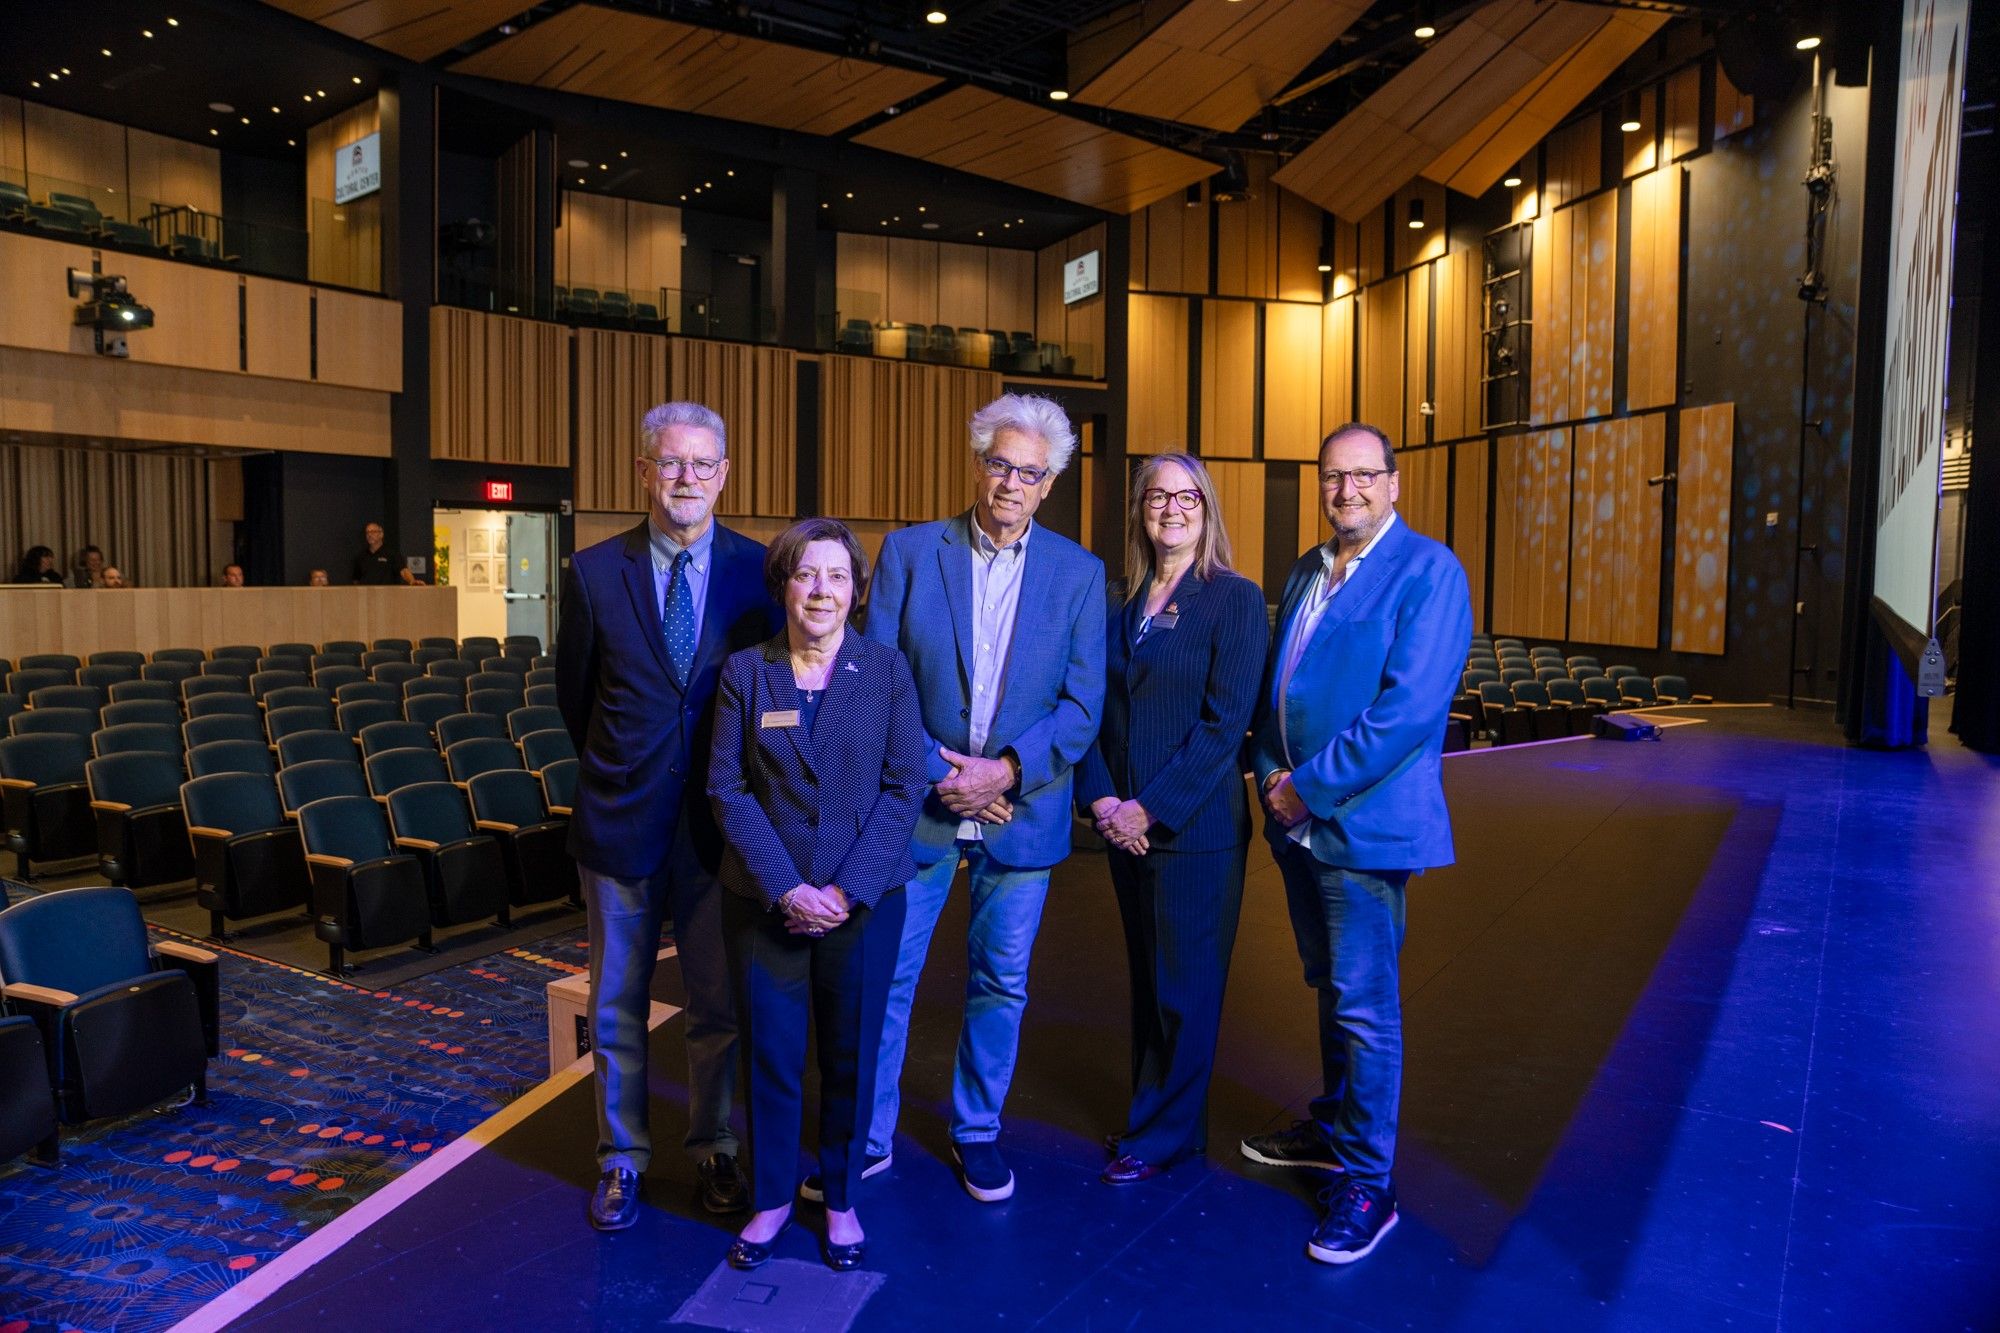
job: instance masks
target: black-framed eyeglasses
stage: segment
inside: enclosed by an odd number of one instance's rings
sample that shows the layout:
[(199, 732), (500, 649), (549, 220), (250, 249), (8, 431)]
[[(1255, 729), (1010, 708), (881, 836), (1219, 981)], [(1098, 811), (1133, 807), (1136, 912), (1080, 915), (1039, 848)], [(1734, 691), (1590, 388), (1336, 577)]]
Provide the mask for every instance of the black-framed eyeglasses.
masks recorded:
[(684, 460), (677, 458), (650, 458), (642, 457), (639, 461), (655, 471), (661, 479), (669, 481), (677, 480), (685, 473), (690, 473), (697, 479), (704, 481), (713, 479), (722, 465), (722, 460), (702, 458)]
[(983, 469), (987, 476), (996, 479), (1004, 479), (1011, 473), (1027, 486), (1038, 486), (1051, 472), (1050, 468), (1016, 465), (1001, 458), (988, 456), (981, 460)]
[(1343, 481), (1350, 481), (1357, 491), (1369, 491), (1388, 471), (1384, 469), (1330, 469), (1320, 473), (1320, 481), (1323, 488), (1338, 489)]
[(1141, 493), (1144, 506), (1151, 510), (1164, 510), (1170, 498), (1182, 511), (1191, 511), (1201, 507), (1204, 499), (1198, 490), (1189, 489), (1170, 492), (1157, 488), (1148, 488)]

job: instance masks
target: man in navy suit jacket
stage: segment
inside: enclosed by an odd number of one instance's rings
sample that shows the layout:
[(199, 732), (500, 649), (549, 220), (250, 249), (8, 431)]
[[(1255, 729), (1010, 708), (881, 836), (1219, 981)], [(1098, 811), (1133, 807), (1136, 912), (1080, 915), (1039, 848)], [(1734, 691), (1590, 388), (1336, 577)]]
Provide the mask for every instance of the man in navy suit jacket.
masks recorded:
[(1007, 394), (977, 412), (971, 422), (979, 489), (970, 513), (889, 533), (884, 543), (870, 597), (866, 635), (901, 648), (912, 668), (929, 741), (932, 788), (916, 830), (903, 939), (885, 1016), (866, 1175), (883, 1170), (891, 1157), (911, 1003), (935, 926), (963, 857), (971, 870), (967, 997), (953, 1080), (951, 1132), (963, 1184), (977, 1200), (1010, 1198), (1015, 1184), (995, 1142), (1017, 1052), (1029, 961), (1052, 869), (1070, 850), (1071, 771), (1097, 735), (1104, 689), (1104, 570), (1097, 557), (1031, 519), (1074, 450), (1075, 434), (1060, 407), (1048, 398)]
[(643, 421), (639, 481), (650, 498), (650, 516), (630, 531), (575, 553), (565, 580), (556, 656), (559, 707), (581, 758), (569, 839), (587, 898), (591, 947), (589, 999), (599, 1113), (599, 1183), (590, 1208), (593, 1225), (612, 1231), (636, 1221), (641, 1179), (651, 1159), (646, 1063), (649, 992), (663, 919), (670, 917), (686, 993), (690, 1123), (686, 1139), (708, 1209), (723, 1213), (747, 1206), (747, 1193), (729, 1120), (734, 1091), (736, 1023), (720, 923), (721, 836), (706, 794), (714, 699), (722, 662), (734, 651), (766, 640), (781, 622), (763, 579), (764, 545), (717, 525), (710, 511), (728, 476), (725, 423), (706, 406), (675, 402), (654, 408)]
[(1412, 531), (1393, 511), (1399, 491), (1393, 448), (1379, 429), (1356, 423), (1339, 427), (1323, 441), (1319, 462), (1320, 496), (1335, 537), (1301, 556), (1288, 578), (1249, 749), (1250, 766), (1265, 797), (1268, 837), (1284, 877), (1292, 924), (1308, 983), (1317, 991), (1323, 1084), (1306, 1121), (1243, 1141), (1244, 1156), (1269, 1165), (1326, 1169), (1339, 1173), (1307, 1248), (1313, 1259), (1342, 1265), (1365, 1257), (1397, 1219), (1392, 1178), (1402, 1061), (1398, 958), (1405, 922), (1405, 888), (1411, 872), (1452, 862), (1453, 848), (1441, 780), (1442, 739), (1451, 697), (1471, 638), (1471, 613), (1465, 571), (1449, 549)]

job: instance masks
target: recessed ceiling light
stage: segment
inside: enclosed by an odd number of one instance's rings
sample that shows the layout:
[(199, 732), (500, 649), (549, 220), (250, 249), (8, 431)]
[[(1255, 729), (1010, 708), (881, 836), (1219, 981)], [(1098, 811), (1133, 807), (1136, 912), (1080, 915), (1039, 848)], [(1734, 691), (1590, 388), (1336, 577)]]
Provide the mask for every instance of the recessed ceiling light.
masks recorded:
[(713, 185), (712, 181), (704, 181), (703, 186), (704, 189), (712, 189)]
[(1420, 40), (1428, 40), (1436, 35), (1436, 28), (1428, 23), (1423, 23), (1414, 29), (1414, 36)]
[(306, 94), (302, 97), (305, 102), (310, 103), (313, 99), (311, 94)]
[(880, 222), (880, 225), (885, 227), (888, 225), (888, 221), (885, 219)]
[(1317, 271), (1323, 273), (1328, 273), (1332, 271), (1332, 265), (1327, 263), (1320, 263), (1317, 267)]
[(1799, 39), (1795, 44), (1795, 49), (1802, 51), (1809, 51), (1817, 49), (1821, 43), (1821, 38), (1817, 36), (1806, 36)]
[(919, 213), (923, 213), (927, 211), (927, 207), (920, 205), (917, 210)]
[(352, 83), (359, 86), (363, 81), (360, 76), (352, 76)]
[(577, 180), (577, 184), (582, 185), (586, 183), (586, 179), (580, 176)]
[(235, 109), (232, 105), (224, 102), (216, 101), (207, 105), (211, 111), (221, 114), (233, 114)]
[(1070, 95), (1065, 89), (1052, 89), (1048, 95), (1050, 100), (1059, 102), (1067, 100)]
[(924, 15), (927, 23), (934, 25), (942, 25), (948, 21), (948, 14), (940, 9), (933, 8)]
[(976, 236), (981, 237), (985, 234), (983, 230), (976, 231)]
[(685, 202), (689, 197), (685, 194), (681, 194), (679, 197), (681, 201)]
[(1522, 178), (1511, 175), (1502, 180), (1503, 187), (1510, 188), (1518, 188), (1522, 183)]
[(67, 67), (60, 67), (60, 71), (62, 75), (67, 76), (71, 75), (71, 70)]
[(169, 16), (166, 21), (169, 26), (179, 26), (178, 19)]
[(240, 118), (242, 124), (247, 125), (251, 123), (249, 117), (245, 116)]
[(274, 105), (270, 108), (272, 113), (273, 114), (281, 114), (279, 106)]
[(211, 127), (209, 131), (211, 135), (219, 137), (219, 131), (215, 128)]
[(101, 55), (107, 58), (112, 57), (112, 51), (106, 47), (101, 50)]
[(153, 31), (149, 29), (145, 30), (142, 30), (142, 36), (147, 39), (152, 39), (154, 35)]
[(608, 163), (599, 163), (599, 171), (608, 170)]
[(821, 207), (824, 210), (830, 208), (830, 204), (826, 202), (822, 202)]
[(735, 173), (733, 169), (727, 169), (726, 172), (726, 176), (730, 177), (734, 177), (736, 173)]
[(850, 191), (845, 193), (845, 198), (851, 200), (855, 197), (853, 192)]
[(619, 154), (621, 159), (629, 158), (629, 152), (625, 150), (621, 150)]
[(42, 85), (39, 80), (31, 80), (31, 87), (38, 88)]
[(296, 147), (296, 140), (288, 138), (287, 143), (288, 146)]
[(1025, 225), (1025, 218), (1017, 218), (1016, 221), (1018, 224)]
[(1642, 126), (1641, 122), (1636, 119), (1626, 119), (1620, 123), (1620, 130), (1625, 133), (1635, 133), (1641, 130)]

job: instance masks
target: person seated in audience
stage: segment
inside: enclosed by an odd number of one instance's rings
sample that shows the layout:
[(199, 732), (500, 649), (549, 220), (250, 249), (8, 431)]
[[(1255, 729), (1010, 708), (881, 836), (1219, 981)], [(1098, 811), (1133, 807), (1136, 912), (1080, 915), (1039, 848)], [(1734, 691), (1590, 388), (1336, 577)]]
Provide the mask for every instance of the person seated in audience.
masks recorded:
[(18, 584), (48, 584), (62, 586), (64, 580), (55, 567), (55, 552), (44, 544), (28, 548), (23, 554), (13, 581)]
[(239, 564), (232, 562), (224, 567), (221, 584), (225, 588), (241, 588), (245, 586), (245, 576), (243, 567)]
[(77, 553), (73, 561), (71, 586), (80, 589), (102, 588), (105, 559), (101, 548), (95, 545), (85, 545)]
[(123, 589), (128, 586), (122, 573), (116, 566), (103, 566), (101, 587), (105, 589)]
[(364, 528), (365, 547), (352, 561), (351, 583), (359, 585), (375, 586), (414, 585), (419, 581), (408, 568), (401, 554), (385, 545), (385, 528), (379, 523), (370, 521)]
[(331, 586), (328, 571), (322, 568), (314, 568), (309, 572), (308, 586), (318, 588)]

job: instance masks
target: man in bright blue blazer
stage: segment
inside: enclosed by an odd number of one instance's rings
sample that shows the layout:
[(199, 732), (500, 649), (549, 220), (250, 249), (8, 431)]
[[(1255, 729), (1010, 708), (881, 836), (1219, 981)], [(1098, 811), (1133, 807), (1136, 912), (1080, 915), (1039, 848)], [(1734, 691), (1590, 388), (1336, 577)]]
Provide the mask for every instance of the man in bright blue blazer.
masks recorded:
[(1075, 434), (1058, 404), (1034, 395), (1004, 395), (975, 414), (971, 423), (978, 490), (971, 512), (888, 534), (874, 575), (865, 632), (872, 639), (900, 647), (912, 667), (930, 747), (930, 791), (912, 842), (918, 873), (908, 886), (906, 924), (884, 1025), (865, 1176), (887, 1168), (892, 1151), (911, 1004), (934, 929), (962, 858), (971, 872), (967, 995), (953, 1078), (951, 1134), (962, 1184), (974, 1198), (991, 1203), (1011, 1196), (1015, 1182), (997, 1146), (1002, 1108), (1015, 1065), (1031, 953), (1053, 867), (1070, 852), (1072, 768), (1087, 751), (1100, 725), (1104, 687), (1104, 570), (1100, 560), (1063, 536), (1033, 523), (1033, 515), (1074, 451)]
[(575, 553), (565, 578), (556, 654), (558, 702), (580, 758), (569, 843), (585, 890), (591, 943), (589, 1004), (599, 1112), (599, 1182), (589, 1210), (593, 1226), (616, 1231), (636, 1221), (641, 1180), (650, 1162), (647, 1061), (650, 990), (662, 921), (670, 917), (687, 1000), (684, 1019), (689, 1062), (689, 1127), (685, 1142), (710, 1211), (736, 1211), (749, 1199), (729, 1118), (734, 1094), (737, 1027), (720, 920), (722, 837), (706, 792), (715, 696), (723, 662), (731, 653), (769, 638), (782, 620), (764, 585), (765, 546), (715, 523), (711, 509), (728, 476), (726, 431), (720, 416), (700, 404), (677, 402), (655, 407), (644, 419), (638, 473), (652, 512), (633, 529)]
[(1450, 702), (1473, 631), (1466, 575), (1450, 549), (1411, 530), (1394, 512), (1400, 486), (1391, 442), (1374, 427), (1353, 422), (1326, 436), (1317, 465), (1321, 499), (1335, 536), (1302, 556), (1288, 578), (1247, 755), (1267, 810), (1266, 832), (1285, 882), (1289, 911), (1307, 982), (1317, 993), (1323, 1083), (1306, 1121), (1243, 1141), (1243, 1155), (1264, 1164), (1335, 1171), (1324, 1214), (1307, 1243), (1310, 1258), (1341, 1265), (1366, 1257), (1396, 1220), (1393, 1167), (1402, 1060), (1398, 957), (1405, 926), (1405, 887), (1412, 872), (1452, 863), (1453, 846), (1441, 779), (1442, 742)]

